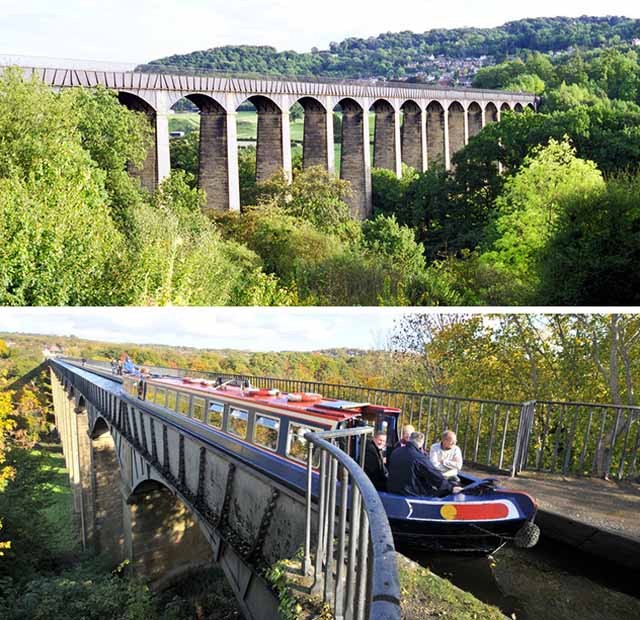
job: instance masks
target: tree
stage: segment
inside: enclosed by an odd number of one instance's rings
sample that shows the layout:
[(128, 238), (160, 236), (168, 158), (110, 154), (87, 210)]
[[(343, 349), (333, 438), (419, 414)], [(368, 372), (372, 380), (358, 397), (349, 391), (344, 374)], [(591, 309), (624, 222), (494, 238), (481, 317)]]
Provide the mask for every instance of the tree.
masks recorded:
[(131, 249), (136, 262), (132, 265), (132, 283), (136, 303), (143, 305), (168, 304), (195, 305), (216, 305), (250, 303), (273, 304), (290, 303), (291, 299), (287, 291), (281, 290), (262, 271), (260, 258), (245, 247), (231, 241), (224, 241), (212, 222), (201, 211), (203, 192), (190, 188), (183, 173), (173, 173), (160, 186), (154, 197), (154, 206), (145, 205), (133, 214), (135, 233), (132, 237), (138, 244)]
[(555, 230), (543, 253), (539, 302), (543, 304), (561, 305), (583, 305), (590, 304), (613, 305), (637, 305), (640, 301), (640, 281), (636, 266), (640, 260), (640, 206), (637, 199), (640, 191), (640, 175), (618, 175), (608, 179), (605, 187), (588, 194), (576, 193), (565, 198)]
[(153, 131), (144, 113), (132, 111), (120, 104), (115, 93), (101, 87), (96, 89), (76, 88), (62, 91), (59, 96), (63, 104), (67, 104), (76, 114), (76, 125), (80, 135), (82, 147), (88, 152), (98, 168), (104, 172), (104, 185), (112, 215), (123, 231), (127, 230), (127, 211), (138, 207), (142, 200), (138, 181), (128, 174), (127, 168), (141, 166), (152, 143)]
[(364, 247), (371, 253), (379, 257), (384, 257), (398, 269), (408, 276), (422, 271), (425, 267), (424, 249), (422, 245), (416, 242), (414, 233), (409, 227), (399, 225), (395, 216), (378, 215), (374, 219), (365, 221), (362, 226)]
[(195, 187), (199, 169), (199, 133), (194, 131), (181, 138), (177, 138), (171, 139), (170, 148), (171, 166), (172, 170), (181, 170), (186, 172), (190, 175), (187, 179), (191, 187)]
[(105, 186), (105, 172), (99, 169), (82, 143), (77, 112), (71, 104), (71, 98), (57, 95), (38, 82), (24, 82), (20, 73), (7, 70), (0, 81), (0, 133), (3, 137), (3, 147), (0, 151), (0, 303), (7, 305), (48, 305), (124, 303), (125, 298), (115, 285), (116, 264), (122, 252), (122, 238), (111, 218)]
[(496, 214), (487, 234), (486, 246), (480, 252), (480, 262), (502, 274), (503, 279), (497, 290), (487, 292), (489, 301), (495, 303), (525, 303), (535, 301), (540, 285), (541, 255), (556, 229), (557, 221), (565, 199), (576, 194), (588, 195), (604, 187), (604, 182), (601, 174), (593, 163), (577, 158), (574, 150), (567, 141), (561, 143), (551, 140), (548, 146), (536, 151), (526, 159), (520, 171), (505, 183), (504, 191), (496, 202)]
[(279, 175), (270, 180), (259, 185), (260, 202), (274, 206), (293, 216), (309, 222), (319, 230), (330, 232), (338, 230), (351, 221), (349, 208), (345, 201), (350, 193), (350, 186), (348, 182), (335, 178), (320, 166), (314, 166), (295, 173), (292, 184), (288, 183), (284, 175)]

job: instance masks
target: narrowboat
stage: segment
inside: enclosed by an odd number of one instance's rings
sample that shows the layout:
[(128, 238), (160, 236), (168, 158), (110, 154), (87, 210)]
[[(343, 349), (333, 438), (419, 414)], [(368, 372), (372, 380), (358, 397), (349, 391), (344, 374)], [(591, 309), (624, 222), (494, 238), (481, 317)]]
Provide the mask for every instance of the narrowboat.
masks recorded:
[[(169, 421), (179, 415), (188, 426), (223, 450), (285, 485), (302, 493), (306, 490), (307, 433), (370, 425), (377, 431), (386, 431), (388, 447), (398, 440), (399, 409), (371, 404), (324, 398), (320, 394), (302, 393), (283, 393), (276, 390), (255, 388), (247, 384), (230, 381), (143, 375), (124, 375), (123, 380), (124, 396), (132, 401), (141, 400)], [(490, 553), (512, 540), (517, 546), (532, 547), (537, 541), (540, 531), (534, 523), (537, 505), (529, 495), (497, 487), (493, 480), (474, 477), (463, 472), (459, 474), (463, 489), (459, 494), (436, 497), (406, 496), (380, 492), (396, 542), (409, 544), (431, 550)], [(340, 446), (358, 461), (359, 445), (356, 441)], [(320, 465), (314, 457), (313, 467)], [(314, 489), (318, 476), (314, 472)]]

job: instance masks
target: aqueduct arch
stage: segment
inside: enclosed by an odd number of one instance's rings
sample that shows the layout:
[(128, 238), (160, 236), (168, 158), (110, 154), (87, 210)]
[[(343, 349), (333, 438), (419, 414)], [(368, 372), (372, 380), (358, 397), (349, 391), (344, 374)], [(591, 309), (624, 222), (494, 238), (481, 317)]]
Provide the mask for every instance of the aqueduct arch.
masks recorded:
[(375, 114), (374, 134), (373, 167), (387, 169), (392, 171), (398, 174), (398, 157), (400, 149), (400, 145), (397, 137), (399, 134), (399, 116), (396, 112), (391, 103), (384, 99), (377, 99), (370, 108)]
[(303, 169), (318, 165), (332, 173), (334, 169), (333, 134), (333, 124), (332, 113), (317, 99), (313, 97), (302, 97), (297, 101), (302, 107), (304, 111), (303, 144)]
[(350, 207), (351, 215), (357, 219), (364, 219), (370, 215), (371, 209), (371, 190), (369, 144), (369, 129), (368, 114), (361, 104), (351, 98), (345, 98), (338, 101), (337, 105), (341, 108), (342, 115), (340, 178), (351, 183), (351, 195), (347, 201)]
[(445, 119), (445, 112), (441, 103), (437, 101), (431, 101), (427, 107), (426, 112), (427, 115), (426, 122), (428, 165), (431, 169), (434, 165), (447, 166), (448, 140), (448, 124)]
[(499, 114), (497, 106), (492, 102), (490, 102), (486, 105), (484, 114), (485, 118), (485, 125), (493, 122), (497, 122), (499, 119)]
[(144, 480), (134, 488), (127, 500), (128, 510), (124, 512), (127, 523), (126, 557), (131, 558), (132, 567), (136, 573), (144, 577), (157, 586), (161, 582), (169, 580), (187, 569), (211, 563), (213, 559), (213, 552), (198, 523), (187, 507), (166, 485), (154, 480)]
[(482, 107), (475, 101), (469, 105), (467, 112), (468, 120), (468, 138), (470, 139), (479, 133), (484, 126), (484, 117)]
[(448, 110), (449, 146), (447, 161), (447, 168), (451, 167), (450, 163), (454, 154), (463, 148), (467, 141), (467, 119), (465, 110), (462, 104), (458, 101), (453, 101), (449, 106)]
[(99, 553), (106, 554), (114, 566), (125, 560), (124, 513), (124, 504), (120, 488), (120, 482), (121, 474), (114, 441), (107, 423), (102, 416), (98, 417), (90, 434), (91, 475), (91, 479), (93, 490), (94, 523), (93, 540), (94, 549)]
[(412, 100), (407, 100), (402, 106), (403, 117), (402, 132), (402, 162), (420, 172), (426, 168), (424, 159), (423, 130), (423, 124), (424, 114), (418, 103)]
[[(159, 173), (158, 160), (158, 140), (159, 132), (155, 130), (158, 122), (158, 116), (155, 108), (151, 105), (143, 98), (135, 94), (125, 91), (119, 91), (118, 98), (121, 104), (131, 110), (144, 114), (153, 130), (153, 139), (147, 153), (146, 157), (140, 168), (129, 164), (128, 171), (132, 176), (139, 178), (142, 186), (151, 191), (154, 190), (161, 178)], [(168, 145), (168, 133), (167, 135), (167, 147)]]

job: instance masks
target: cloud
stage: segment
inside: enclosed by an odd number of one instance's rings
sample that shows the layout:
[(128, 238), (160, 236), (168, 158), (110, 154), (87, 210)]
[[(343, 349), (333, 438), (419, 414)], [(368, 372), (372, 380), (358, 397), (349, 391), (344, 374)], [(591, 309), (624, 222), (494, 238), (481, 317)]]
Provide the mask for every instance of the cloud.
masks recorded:
[(72, 335), (82, 338), (112, 342), (126, 342), (209, 348), (230, 348), (256, 351), (313, 350), (338, 347), (359, 348), (380, 348), (399, 317), (419, 310), (399, 308), (242, 308), (0, 308), (0, 331), (31, 333), (65, 336)]

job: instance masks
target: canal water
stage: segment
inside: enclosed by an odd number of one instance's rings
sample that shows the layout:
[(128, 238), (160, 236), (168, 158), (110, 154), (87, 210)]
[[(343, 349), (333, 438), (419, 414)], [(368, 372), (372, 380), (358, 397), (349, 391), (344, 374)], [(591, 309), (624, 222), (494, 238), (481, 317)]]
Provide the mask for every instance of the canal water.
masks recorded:
[(606, 560), (576, 550), (569, 546), (542, 537), (534, 549), (525, 550), (512, 547), (505, 547), (492, 556), (479, 556), (433, 553), (398, 546), (398, 551), (481, 600), (497, 607), (508, 617), (521, 620), (640, 620), (640, 573), (631, 571)]

